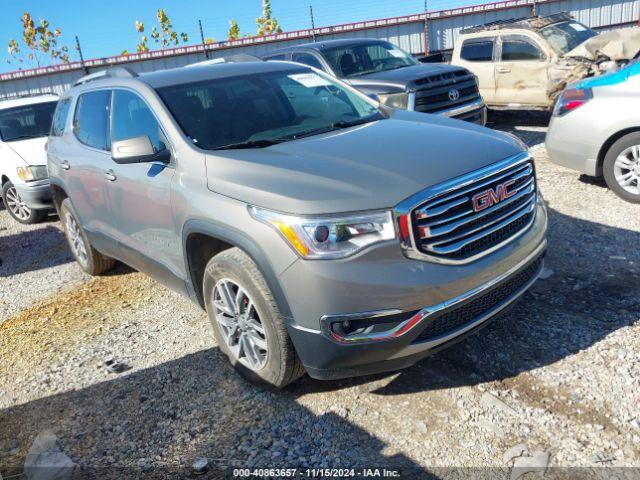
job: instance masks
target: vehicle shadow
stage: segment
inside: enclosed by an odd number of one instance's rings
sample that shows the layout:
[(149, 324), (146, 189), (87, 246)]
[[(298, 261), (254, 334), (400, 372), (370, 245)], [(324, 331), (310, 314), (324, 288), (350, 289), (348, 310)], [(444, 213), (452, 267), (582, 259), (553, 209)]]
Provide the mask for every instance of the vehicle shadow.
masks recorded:
[(31, 271), (35, 271), (64, 264), (73, 261), (72, 255), (68, 248), (67, 242), (63, 232), (49, 223), (41, 228), (23, 231), (17, 234), (3, 235), (0, 231), (0, 278), (6, 277)]
[(490, 111), (487, 122), (487, 127), (494, 129), (511, 133), (515, 135), (519, 138), (530, 148), (545, 142), (546, 128), (550, 120), (550, 115), (548, 112), (530, 111)]
[(81, 467), (84, 478), (191, 478), (191, 463), (197, 458), (207, 458), (211, 465), (210, 473), (199, 478), (229, 478), (222, 474), (227, 467), (253, 468), (294, 467), (384, 467), (399, 470), (405, 478), (431, 478), (431, 474), (402, 454), (385, 455), (386, 443), (333, 411), (317, 415), (298, 403), (295, 391), (264, 391), (245, 383), (235, 372), (217, 348), (211, 348), (168, 362), (80, 389), (46, 397), (0, 411), (0, 422), (3, 426), (0, 441), (0, 452), (6, 449), (10, 439), (18, 439), (23, 448), (20, 453), (0, 461), (0, 474), (7, 476), (21, 473), (27, 449), (38, 432), (49, 428), (55, 432), (65, 453)]

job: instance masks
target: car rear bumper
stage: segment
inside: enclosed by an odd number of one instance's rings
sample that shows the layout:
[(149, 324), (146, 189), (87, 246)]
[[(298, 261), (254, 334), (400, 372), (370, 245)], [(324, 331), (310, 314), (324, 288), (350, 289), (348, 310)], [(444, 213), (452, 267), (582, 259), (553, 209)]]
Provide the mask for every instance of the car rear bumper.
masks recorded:
[(15, 185), (17, 192), (28, 207), (35, 210), (42, 209), (48, 209), (53, 208), (52, 195), (49, 181), (39, 181), (38, 184), (25, 184)]
[(600, 176), (602, 172), (597, 160), (600, 146), (595, 144), (600, 132), (596, 129), (588, 110), (588, 104), (583, 107), (562, 117), (552, 117), (545, 140), (545, 144), (550, 160), (556, 164), (592, 176)]
[[(534, 223), (524, 235), (488, 256), (465, 266), (437, 265), (426, 261), (382, 259), (379, 252), (371, 262), (362, 261), (363, 273), (358, 266), (335, 266), (330, 270), (316, 270), (325, 265), (318, 261), (310, 267), (293, 265), (286, 274), (296, 285), (285, 285), (288, 296), (305, 297), (305, 302), (292, 302), (293, 319), (287, 327), (298, 354), (311, 378), (332, 379), (390, 371), (409, 366), (478, 330), (518, 299), (539, 276), (546, 247), (546, 213), (540, 205)], [(372, 329), (364, 329), (365, 333), (374, 333), (374, 338), (367, 338), (363, 341), (351, 341), (353, 336), (341, 339), (332, 324), (349, 318), (353, 325), (376, 326)], [(318, 315), (319, 309), (330, 312), (364, 312)], [(372, 266), (374, 262), (382, 271), (376, 272)]]

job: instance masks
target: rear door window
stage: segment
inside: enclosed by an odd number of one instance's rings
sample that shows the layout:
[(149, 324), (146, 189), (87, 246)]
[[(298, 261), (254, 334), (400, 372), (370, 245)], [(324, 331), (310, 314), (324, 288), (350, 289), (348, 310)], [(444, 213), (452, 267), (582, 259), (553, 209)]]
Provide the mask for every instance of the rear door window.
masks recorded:
[(75, 135), (80, 142), (90, 147), (107, 151), (110, 149), (109, 128), (109, 109), (111, 93), (109, 90), (102, 90), (84, 93), (80, 95), (77, 103), (74, 117), (73, 130)]
[(480, 40), (475, 39), (471, 40), (464, 40), (461, 51), (461, 58), (471, 62), (489, 62), (493, 61), (494, 43), (495, 43), (493, 39), (484, 39)]
[(538, 46), (528, 39), (523, 37), (507, 36), (502, 38), (502, 44), (501, 61), (538, 61), (543, 59), (544, 55), (541, 51)]

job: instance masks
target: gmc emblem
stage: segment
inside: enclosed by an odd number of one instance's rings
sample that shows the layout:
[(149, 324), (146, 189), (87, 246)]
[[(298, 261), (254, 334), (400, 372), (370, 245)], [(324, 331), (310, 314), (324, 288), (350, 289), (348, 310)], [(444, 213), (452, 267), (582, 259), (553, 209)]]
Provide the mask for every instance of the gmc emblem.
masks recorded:
[(475, 212), (479, 212), (499, 203), (516, 194), (516, 191), (509, 191), (509, 189), (516, 181), (513, 179), (496, 186), (495, 190), (491, 188), (477, 194), (472, 197), (473, 209)]

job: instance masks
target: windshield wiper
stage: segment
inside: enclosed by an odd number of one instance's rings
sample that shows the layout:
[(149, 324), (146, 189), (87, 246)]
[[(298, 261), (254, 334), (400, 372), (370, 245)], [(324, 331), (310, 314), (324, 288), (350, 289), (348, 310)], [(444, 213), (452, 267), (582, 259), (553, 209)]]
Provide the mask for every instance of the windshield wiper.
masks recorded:
[(221, 150), (242, 149), (259, 148), (263, 148), (277, 144), (287, 140), (285, 139), (260, 139), (258, 140), (250, 140), (242, 142), (234, 143), (214, 148), (211, 150)]
[(299, 133), (289, 137), (294, 140), (297, 139), (330, 132), (335, 130), (347, 128), (367, 123), (378, 120), (384, 117), (380, 114), (375, 114), (371, 116), (350, 121), (338, 121), (331, 124), (327, 126)]

